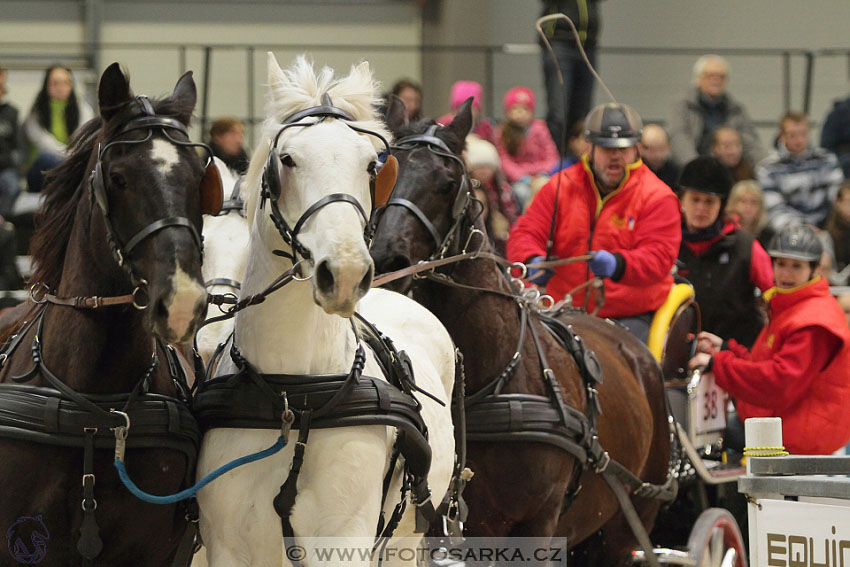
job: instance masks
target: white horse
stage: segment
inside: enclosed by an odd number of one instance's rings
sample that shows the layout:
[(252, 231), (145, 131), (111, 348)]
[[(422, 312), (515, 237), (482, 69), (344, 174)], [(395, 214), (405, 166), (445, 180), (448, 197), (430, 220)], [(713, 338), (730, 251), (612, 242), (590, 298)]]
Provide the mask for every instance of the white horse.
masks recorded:
[[(215, 216), (205, 215), (203, 228), (204, 248), (205, 252), (202, 273), (209, 294), (233, 294), (239, 297), (239, 289), (232, 282), (241, 283), (245, 273), (250, 227), (243, 210), (232, 209)], [(226, 342), (233, 329), (233, 318), (205, 326), (198, 331), (196, 338), (198, 351), (205, 363), (208, 363), (218, 345)], [(238, 175), (227, 167), (220, 158), (214, 157), (221, 176), (225, 200), (229, 200), (239, 180)], [(207, 311), (207, 319), (223, 314), (219, 307), (211, 304)]]
[[(454, 346), (438, 319), (414, 301), (389, 291), (369, 290), (374, 269), (363, 235), (364, 221), (356, 206), (347, 200), (335, 201), (312, 212), (296, 237), (312, 259), (301, 263), (305, 280), (295, 280), (269, 296), (265, 302), (237, 313), (234, 340), (246, 360), (261, 373), (315, 374), (350, 372), (357, 344), (348, 319), (358, 310), (410, 356), (417, 386), (440, 400), (444, 406), (418, 394), (433, 459), (427, 476), (435, 508), (447, 491), (455, 456), (450, 404), (454, 375)], [(280, 196), (275, 203), (291, 228), (311, 205), (332, 194), (349, 194), (367, 211), (371, 210), (370, 177), (383, 145), (376, 136), (360, 133), (350, 126), (391, 137), (374, 109), (380, 93), (366, 62), (352, 68), (348, 76), (336, 79), (327, 67), (317, 74), (303, 57), (284, 73), (269, 52), (269, 99), (263, 139), (254, 154), (243, 186), (251, 229), (248, 263), (241, 294), (256, 294), (294, 264), (272, 251), (291, 251), (269, 218), (270, 202), (261, 199), (261, 181), (271, 146), (280, 161)], [(334, 545), (358, 547), (375, 536), (381, 510), (383, 478), (389, 469), (396, 429), (381, 424), (311, 430), (290, 519), (296, 543), (305, 548), (301, 565), (313, 565), (312, 538), (333, 538)], [(292, 430), (286, 448), (271, 457), (236, 469), (199, 491), (200, 525), (210, 567), (280, 566), (291, 564), (285, 555), (280, 520), (271, 504), (289, 470), (298, 431)], [(199, 477), (236, 458), (270, 447), (279, 435), (277, 430), (222, 428), (210, 430), (203, 439), (198, 466)], [(324, 95), (355, 120), (313, 116), (297, 121), (315, 125), (289, 128), (277, 136), (283, 120), (298, 111), (323, 104)], [(400, 499), (401, 473), (397, 465), (383, 510), (387, 519)], [(394, 537), (413, 537), (415, 505), (409, 501)], [(383, 377), (369, 348), (363, 376)], [(220, 375), (238, 370), (228, 356), (219, 364)], [(357, 558), (344, 564), (366, 566), (371, 561)]]

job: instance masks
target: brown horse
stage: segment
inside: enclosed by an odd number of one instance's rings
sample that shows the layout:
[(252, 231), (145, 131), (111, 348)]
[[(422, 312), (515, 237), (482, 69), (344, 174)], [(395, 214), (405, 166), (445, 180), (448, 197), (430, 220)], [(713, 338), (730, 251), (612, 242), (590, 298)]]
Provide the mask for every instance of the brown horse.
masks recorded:
[[(572, 555), (570, 565), (586, 563), (610, 566), (627, 564), (635, 542), (612, 491), (592, 468), (581, 469), (572, 454), (547, 442), (471, 441), (468, 447), (468, 465), (475, 474), (463, 493), (470, 510), (464, 531), (467, 536), (566, 536)], [(529, 329), (523, 334), (521, 309), (499, 264), (485, 255), (437, 269), (438, 274), (414, 279), (409, 276), (389, 284), (401, 293), (412, 289), (413, 296), (437, 315), (463, 353), (466, 383), (468, 427), (481, 430), (469, 401), (503, 375), (501, 393), (550, 396), (539, 353), (548, 361), (567, 405), (585, 414), (589, 411), (586, 390), (576, 360), (548, 333), (533, 312), (528, 318)], [(392, 149), (399, 162), (399, 175), (393, 198), (380, 219), (372, 250), (378, 273), (388, 273), (437, 256), (442, 247), (446, 257), (480, 245), (480, 235), (469, 236), (475, 230), (482, 230), (481, 203), (469, 198), (460, 156), (472, 120), (467, 102), (449, 126), (428, 130), (434, 122), (426, 120), (407, 125), (395, 100), (386, 113), (398, 145)], [(611, 457), (646, 482), (660, 484), (668, 479), (670, 436), (660, 370), (646, 347), (620, 326), (576, 311), (560, 317), (577, 331), (585, 345), (594, 351), (602, 367), (603, 383), (597, 386), (601, 412), (596, 425), (600, 442)], [(651, 529), (660, 501), (631, 496), (644, 525)], [(565, 509), (565, 498), (581, 484), (577, 498)], [(433, 144), (421, 139), (427, 129)], [(519, 363), (511, 370), (516, 351)], [(577, 544), (588, 542), (579, 553)]]
[(196, 99), (196, 88), (190, 72), (180, 78), (171, 96), (158, 101), (132, 95), (127, 79), (116, 62), (102, 74), (98, 91), (101, 116), (84, 125), (72, 143), (67, 159), (51, 173), (32, 248), (34, 266), (32, 299), (3, 316), (6, 342), (0, 375), (0, 529), (9, 548), (0, 550), (0, 565), (37, 564), (42, 566), (97, 565), (170, 566), (188, 524), (183, 506), (149, 504), (137, 499), (121, 484), (113, 464), (117, 435), (112, 429), (127, 424), (121, 411), (128, 415), (127, 472), (143, 491), (172, 494), (191, 481), (200, 432), (187, 407), (186, 377), (167, 343), (189, 341), (207, 307), (201, 272), (201, 201), (206, 181), (214, 187), (215, 173), (205, 170), (186, 133)]

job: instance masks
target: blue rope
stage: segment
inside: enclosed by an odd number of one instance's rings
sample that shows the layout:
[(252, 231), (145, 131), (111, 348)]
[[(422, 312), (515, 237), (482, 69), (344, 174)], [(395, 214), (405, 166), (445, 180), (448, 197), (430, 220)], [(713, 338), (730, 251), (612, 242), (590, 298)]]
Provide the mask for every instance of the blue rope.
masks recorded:
[(273, 446), (253, 454), (238, 458), (218, 468), (205, 476), (193, 486), (173, 495), (163, 496), (152, 495), (143, 491), (137, 487), (129, 477), (123, 460), (115, 459), (114, 464), (121, 480), (129, 491), (138, 498), (146, 502), (156, 504), (172, 504), (192, 497), (202, 488), (224, 474), (242, 465), (261, 460), (278, 452), (286, 446), (287, 442), (281, 435)]

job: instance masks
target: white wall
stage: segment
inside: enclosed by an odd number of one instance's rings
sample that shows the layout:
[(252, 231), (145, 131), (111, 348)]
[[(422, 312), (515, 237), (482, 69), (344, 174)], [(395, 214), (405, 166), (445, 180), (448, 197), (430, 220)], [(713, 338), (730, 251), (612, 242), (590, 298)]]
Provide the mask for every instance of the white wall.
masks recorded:
[[(129, 67), (136, 91), (154, 95), (169, 92), (181, 71), (176, 48), (118, 49), (113, 44), (133, 42), (161, 44), (187, 43), (187, 68), (200, 70), (204, 59), (200, 44), (254, 45), (254, 106), (261, 116), (267, 46), (295, 45), (275, 51), (284, 66), (305, 45), (338, 46), (310, 50), (318, 63), (327, 63), (342, 71), (363, 58), (370, 61), (379, 79), (387, 86), (402, 75), (425, 81), (425, 112), (434, 116), (446, 110), (449, 85), (456, 79), (486, 79), (483, 52), (469, 51), (419, 57), (419, 45), (487, 46), (522, 43), (527, 50), (521, 54), (498, 52), (493, 57), (493, 79), (486, 106), (495, 117), (501, 117), (501, 95), (512, 86), (525, 83), (538, 93), (538, 115), (543, 115), (541, 62), (533, 25), (540, 12), (540, 0), (442, 0), (375, 2), (251, 2), (247, 0), (174, 2), (104, 0), (102, 40), (107, 46), (101, 58), (101, 67), (117, 59)], [(665, 119), (669, 105), (683, 94), (690, 81), (691, 66), (699, 53), (731, 48), (850, 48), (850, 2), (843, 0), (603, 0), (603, 14), (602, 47), (695, 49), (694, 53), (654, 55), (644, 54), (601, 54), (599, 71), (618, 99), (636, 107), (646, 120)], [(9, 98), (23, 111), (28, 109), (41, 81), (40, 72), (20, 70), (20, 61), (7, 59), (10, 54), (40, 52), (47, 62), (71, 54), (81, 55), (79, 45), (85, 38), (81, 3), (67, 0), (3, 0), (0, 15), (0, 63), (12, 66)], [(729, 56), (732, 67), (730, 91), (745, 103), (753, 117), (770, 125), (762, 129), (763, 142), (772, 137), (773, 123), (783, 110), (782, 65), (779, 57)], [(243, 117), (248, 113), (246, 52), (234, 47), (213, 52), (209, 115), (232, 114)], [(820, 123), (832, 100), (848, 93), (848, 61), (842, 57), (817, 57), (815, 68), (811, 118)], [(794, 77), (792, 107), (802, 108), (803, 61), (797, 57), (791, 69)], [(57, 47), (38, 47), (32, 42), (65, 42)], [(387, 49), (362, 49), (352, 45), (383, 45)], [(97, 77), (77, 76), (93, 85)], [(597, 101), (605, 100), (596, 89)]]
[[(421, 42), (420, 10), (416, 2), (358, 3), (252, 3), (238, 0), (230, 3), (218, 1), (177, 3), (142, 0), (138, 2), (106, 1), (103, 6), (101, 69), (96, 74), (74, 73), (89, 98), (94, 103), (97, 75), (113, 61), (119, 61), (130, 73), (135, 92), (155, 96), (170, 93), (182, 71), (178, 44), (186, 45), (186, 68), (193, 70), (200, 89), (203, 80), (204, 45), (217, 44), (211, 58), (209, 113), (211, 117), (227, 114), (248, 119), (248, 58), (253, 60), (254, 111), (257, 118), (263, 117), (266, 76), (266, 51), (273, 51), (284, 68), (299, 54), (309, 52), (317, 65), (329, 65), (345, 74), (352, 64), (368, 59), (378, 80), (388, 88), (400, 76), (421, 77), (419, 46)], [(67, 57), (50, 58), (50, 53), (79, 54), (84, 35), (83, 15), (75, 1), (4, 1), (0, 21), (0, 53), (21, 52), (43, 53), (46, 61), (68, 61)], [(43, 79), (42, 71), (22, 69), (26, 62), (0, 57), (0, 65), (11, 66), (9, 100), (24, 113), (29, 109)], [(40, 49), (34, 45), (36, 41), (64, 42), (62, 48)], [(350, 45), (376, 45), (373, 49), (352, 49)], [(252, 57), (246, 50), (247, 46), (256, 47)], [(195, 113), (200, 116), (201, 100)]]

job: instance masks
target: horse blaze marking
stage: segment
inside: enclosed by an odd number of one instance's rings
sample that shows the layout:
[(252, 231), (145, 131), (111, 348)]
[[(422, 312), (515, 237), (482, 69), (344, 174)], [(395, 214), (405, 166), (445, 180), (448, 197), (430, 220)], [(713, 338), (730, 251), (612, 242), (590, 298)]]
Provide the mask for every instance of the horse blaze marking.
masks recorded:
[(151, 159), (155, 162), (162, 162), (159, 169), (163, 175), (167, 175), (175, 165), (179, 163), (179, 154), (176, 147), (172, 144), (164, 140), (157, 139), (153, 141), (153, 146), (151, 150)]

